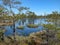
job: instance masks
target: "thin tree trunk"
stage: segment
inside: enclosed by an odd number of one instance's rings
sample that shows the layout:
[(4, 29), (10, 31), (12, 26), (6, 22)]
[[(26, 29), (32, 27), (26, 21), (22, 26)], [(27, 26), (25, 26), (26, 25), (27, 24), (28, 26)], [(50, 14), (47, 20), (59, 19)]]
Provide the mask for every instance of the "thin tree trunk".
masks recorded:
[[(16, 41), (16, 35), (15, 24), (15, 16), (13, 19), (13, 31), (14, 41)], [(13, 15), (14, 17), (14, 14)]]
[[(14, 43), (16, 40), (16, 36), (15, 25), (15, 21), (14, 12), (13, 14), (13, 33)], [(12, 13), (11, 4), (10, 6), (10, 10)]]

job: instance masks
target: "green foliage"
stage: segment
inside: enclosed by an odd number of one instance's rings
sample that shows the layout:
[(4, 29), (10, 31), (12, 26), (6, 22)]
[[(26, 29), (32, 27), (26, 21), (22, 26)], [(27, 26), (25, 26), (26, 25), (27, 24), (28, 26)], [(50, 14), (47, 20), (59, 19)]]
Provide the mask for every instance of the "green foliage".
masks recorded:
[(28, 24), (27, 27), (32, 28), (37, 28), (39, 26), (35, 24)]
[(4, 30), (0, 30), (0, 33), (4, 33), (6, 31)]
[(0, 13), (1, 17), (4, 9), (1, 7), (0, 8)]
[(18, 26), (17, 29), (24, 29), (24, 26)]
[(22, 19), (26, 18), (26, 16), (23, 12), (20, 16), (20, 19)]
[(0, 12), (3, 12), (3, 8), (0, 7)]
[(60, 18), (60, 14), (56, 11), (55, 11), (53, 12), (51, 13), (53, 14), (49, 14), (45, 17), (48, 18), (55, 19), (59, 19)]
[(60, 27), (57, 27), (56, 30), (60, 30)]
[(0, 30), (0, 36), (2, 36), (2, 34), (6, 31), (4, 30)]
[(60, 41), (60, 34), (59, 32), (56, 36)]
[(33, 12), (29, 11), (28, 14), (27, 18), (32, 18), (33, 19), (37, 18), (36, 14)]
[(0, 30), (0, 40), (1, 42), (4, 38), (3, 37), (5, 30)]
[(55, 30), (56, 28), (56, 26), (52, 24), (43, 24), (43, 27), (48, 29), (51, 30)]

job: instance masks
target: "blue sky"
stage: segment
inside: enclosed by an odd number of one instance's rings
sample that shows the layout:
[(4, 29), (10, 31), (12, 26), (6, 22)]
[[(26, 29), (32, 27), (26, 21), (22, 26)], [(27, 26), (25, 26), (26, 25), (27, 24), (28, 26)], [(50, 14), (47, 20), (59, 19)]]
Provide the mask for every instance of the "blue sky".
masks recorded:
[[(20, 5), (26, 7), (30, 8), (30, 11), (34, 12), (38, 15), (42, 15), (52, 13), (52, 11), (56, 11), (60, 12), (60, 0), (19, 0), (23, 3)], [(14, 11), (15, 13), (19, 13), (18, 12), (15, 8)], [(0, 3), (1, 5), (1, 0)]]
[(44, 13), (48, 14), (52, 12), (52, 11), (56, 11), (60, 12), (60, 0), (19, 0), (22, 2), (22, 6), (24, 6), (29, 7), (31, 11), (35, 12), (37, 15), (46, 14)]

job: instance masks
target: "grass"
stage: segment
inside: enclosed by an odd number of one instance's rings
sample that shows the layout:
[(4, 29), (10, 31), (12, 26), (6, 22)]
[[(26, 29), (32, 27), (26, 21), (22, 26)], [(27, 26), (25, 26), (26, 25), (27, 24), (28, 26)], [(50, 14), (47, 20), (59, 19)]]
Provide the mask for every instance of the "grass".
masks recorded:
[(6, 30), (0, 30), (0, 32), (4, 33)]
[(18, 26), (17, 29), (24, 29), (24, 26)]
[(52, 24), (44, 24), (42, 25), (45, 29), (54, 30), (55, 30), (56, 26)]
[(60, 34), (57, 34), (58, 39), (60, 39)]
[(60, 31), (59, 29), (56, 35), (56, 36), (60, 41)]
[[(4, 41), (0, 42), (0, 45), (33, 45), (37, 44), (35, 45), (41, 44), (42, 41), (44, 44), (45, 41), (43, 40), (46, 40), (41, 38), (42, 34), (45, 34), (47, 32), (43, 31), (41, 32), (31, 33), (30, 35), (25, 37), (26, 36), (20, 36), (16, 35), (16, 42), (15, 43), (11, 41), (14, 40), (13, 37), (14, 36), (11, 36), (12, 40), (10, 38), (6, 37), (5, 36), (5, 41), (3, 42)], [(50, 45), (53, 45), (55, 44), (54, 41), (48, 41), (50, 42)], [(53, 42), (53, 44), (51, 43)], [(38, 36), (37, 37), (37, 35), (38, 35)], [(59, 35), (58, 34), (58, 36), (59, 36)], [(59, 45), (60, 43), (58, 44)]]
[(35, 24), (28, 24), (27, 27), (32, 28), (37, 28), (39, 26)]

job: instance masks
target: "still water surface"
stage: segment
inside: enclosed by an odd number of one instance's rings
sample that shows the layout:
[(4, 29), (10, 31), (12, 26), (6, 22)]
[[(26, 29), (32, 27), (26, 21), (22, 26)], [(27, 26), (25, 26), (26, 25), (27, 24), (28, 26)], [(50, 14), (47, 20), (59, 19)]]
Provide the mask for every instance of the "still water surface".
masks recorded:
[[(26, 36), (30, 34), (31, 33), (40, 31), (44, 30), (44, 27), (40, 24), (48, 24), (48, 22), (44, 20), (47, 20), (45, 19), (39, 19), (31, 20), (25, 19), (27, 20), (20, 20), (16, 21), (15, 25), (16, 33), (17, 35), (21, 35)], [(5, 26), (6, 31), (5, 34), (6, 35), (13, 35), (13, 26)], [(33, 22), (34, 20), (34, 24), (38, 24), (40, 26), (36, 28), (28, 28), (27, 25), (28, 24)], [(19, 29), (16, 28), (21, 25), (24, 25), (25, 26), (23, 30)]]

